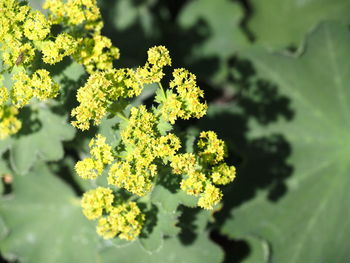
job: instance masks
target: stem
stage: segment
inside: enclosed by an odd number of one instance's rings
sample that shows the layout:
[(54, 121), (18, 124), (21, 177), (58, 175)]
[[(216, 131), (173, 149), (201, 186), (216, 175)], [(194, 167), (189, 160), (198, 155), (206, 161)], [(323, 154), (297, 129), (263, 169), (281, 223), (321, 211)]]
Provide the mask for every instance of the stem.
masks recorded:
[(161, 83), (162, 82), (158, 82), (158, 84), (161, 90), (164, 97), (165, 98), (166, 98), (166, 94), (164, 89)]
[(129, 119), (125, 117), (125, 115), (121, 113), (116, 113), (116, 117), (117, 116), (122, 119), (126, 121), (129, 121)]

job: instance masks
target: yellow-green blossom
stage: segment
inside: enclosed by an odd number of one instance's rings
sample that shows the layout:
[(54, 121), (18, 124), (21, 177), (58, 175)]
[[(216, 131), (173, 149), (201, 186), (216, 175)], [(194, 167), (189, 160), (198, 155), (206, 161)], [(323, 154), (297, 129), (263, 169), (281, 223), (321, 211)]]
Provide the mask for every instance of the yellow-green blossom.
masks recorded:
[(11, 99), (13, 104), (18, 108), (20, 108), (26, 105), (32, 97), (36, 96), (39, 100), (43, 100), (53, 98), (58, 95), (59, 88), (58, 84), (54, 82), (50, 76), (48, 70), (40, 69), (35, 71), (32, 76), (27, 75), (25, 72), (21, 71), (13, 75), (12, 78), (15, 81), (12, 87), (11, 94)]
[(88, 73), (92, 74), (95, 70), (105, 70), (113, 68), (113, 61), (119, 58), (120, 54), (119, 49), (113, 46), (111, 40), (108, 38), (99, 34), (94, 34), (93, 38), (89, 37), (83, 38), (79, 43), (77, 51), (74, 55), (75, 60), (79, 63), (84, 65)]
[(215, 132), (211, 131), (204, 132), (204, 131), (200, 134), (199, 138), (200, 138), (197, 144), (200, 150), (199, 155), (204, 161), (212, 164), (216, 164), (221, 161), (223, 160), (226, 155), (226, 146), (223, 140), (218, 139), (218, 138)]
[(93, 120), (95, 125), (98, 125), (103, 117), (106, 113), (108, 104), (107, 98), (107, 94), (104, 92), (103, 87), (110, 86), (111, 82), (107, 79), (103, 73), (97, 72), (90, 76), (87, 82), (83, 87), (79, 89), (77, 95), (77, 99), (80, 104), (79, 106), (73, 109), (71, 115), (77, 119), (71, 123), (76, 127), (82, 130), (87, 130), (90, 126), (90, 120)]
[(71, 115), (77, 119), (71, 123), (82, 131), (90, 128), (90, 121), (93, 121), (94, 125), (98, 125), (107, 112), (109, 106), (110, 106), (121, 98), (132, 97), (140, 94), (141, 90), (134, 73), (132, 69), (124, 69), (112, 70), (97, 72), (93, 73), (89, 78), (85, 86), (79, 89), (77, 95), (77, 99), (79, 103), (79, 106), (72, 110)]
[(199, 137), (198, 146), (199, 150), (198, 155), (192, 153), (178, 154), (172, 155), (170, 164), (174, 174), (181, 174), (183, 178), (180, 184), (180, 188), (188, 194), (199, 197), (198, 202), (198, 206), (207, 209), (211, 209), (221, 200), (222, 196), (221, 190), (213, 185), (224, 185), (233, 181), (235, 177), (235, 166), (229, 166), (222, 161), (226, 153), (225, 149), (225, 145), (223, 141), (217, 138), (217, 136), (214, 131), (202, 132)]
[(151, 189), (153, 184), (153, 178), (157, 173), (157, 165), (151, 164), (145, 165), (135, 160), (128, 162), (122, 161), (118, 161), (112, 165), (109, 171), (108, 182), (110, 185), (114, 185), (118, 187), (123, 188), (134, 194), (139, 196), (143, 196), (147, 194)]
[(229, 166), (225, 163), (222, 163), (217, 166), (214, 166), (212, 170), (211, 176), (213, 183), (217, 184), (218, 185), (225, 185), (231, 182), (235, 179), (236, 171), (235, 167), (233, 166)]
[(90, 149), (90, 153), (95, 160), (100, 162), (104, 164), (110, 164), (113, 160), (112, 150), (111, 146), (106, 143), (106, 138), (99, 134), (98, 134), (95, 139), (92, 139), (89, 144)]
[(31, 79), (26, 73), (21, 71), (16, 74), (13, 75), (12, 78), (14, 81), (11, 92), (11, 98), (13, 105), (17, 107), (18, 108), (20, 108), (26, 105), (33, 96), (33, 90), (31, 84)]
[(65, 14), (65, 5), (62, 0), (46, 0), (43, 5), (43, 9), (49, 9), (49, 19), (51, 23), (58, 24), (62, 22), (64, 18)]
[(81, 24), (85, 21), (94, 21), (100, 18), (100, 12), (98, 6), (97, 8), (96, 0), (68, 0), (65, 7), (66, 16), (68, 17), (68, 23), (75, 25)]
[(174, 173), (177, 174), (190, 174), (194, 172), (196, 170), (197, 166), (196, 158), (194, 154), (190, 153), (186, 153), (184, 154), (179, 154), (172, 157), (171, 160), (170, 166), (172, 167)]
[(2, 55), (3, 61), (3, 63), (9, 67), (12, 67), (16, 65), (27, 65), (33, 61), (35, 53), (35, 50), (33, 46), (29, 43), (23, 43), (13, 38), (14, 39), (9, 39), (3, 42), (3, 46), (0, 47), (0, 51), (1, 49), (3, 51)]
[(15, 117), (18, 113), (18, 111), (15, 107), (11, 106), (3, 106), (1, 107), (0, 108), (0, 139), (5, 139), (5, 138), (18, 132), (21, 127), (21, 122)]
[(91, 190), (88, 191), (84, 193), (81, 203), (82, 209), (83, 207), (83, 212), (86, 217), (91, 220), (99, 218), (102, 216), (104, 211), (108, 211), (111, 209), (114, 198), (114, 197), (113, 193), (111, 189), (102, 187), (98, 187), (98, 188)]
[(160, 99), (156, 101), (162, 104), (159, 107), (161, 116), (165, 121), (169, 121), (173, 125), (177, 119), (179, 117), (184, 115), (184, 111), (182, 108), (183, 104), (178, 95), (168, 90), (166, 93), (166, 97)]
[(8, 99), (9, 95), (7, 88), (3, 86), (4, 87), (0, 87), (0, 107), (4, 104), (5, 104)]
[(100, 13), (99, 9), (96, 4), (96, 0), (69, 0), (65, 3), (60, 0), (46, 0), (43, 6), (44, 9), (48, 9), (50, 11), (49, 15), (50, 19), (53, 23), (61, 23), (63, 22), (68, 24), (66, 25), (78, 25), (84, 23), (82, 22), (89, 23), (94, 22), (100, 18)]
[[(162, 112), (164, 118), (174, 123), (175, 119), (176, 119), (173, 115), (176, 113), (178, 117), (186, 120), (193, 117), (195, 118), (199, 118), (203, 117), (206, 113), (207, 107), (206, 103), (201, 102), (201, 100), (204, 96), (204, 92), (197, 85), (196, 80), (196, 76), (185, 69), (181, 68), (173, 70), (173, 80), (169, 83), (169, 87), (176, 90), (177, 94), (177, 100), (181, 103), (181, 107), (179, 106), (173, 108), (174, 112), (173, 114), (169, 105), (174, 105), (174, 102), (172, 102), (175, 98), (170, 96), (170, 102), (167, 97), (165, 101), (165, 108)], [(170, 120), (166, 115), (173, 117)]]
[(170, 133), (165, 136), (158, 137), (153, 148), (154, 152), (157, 157), (163, 157), (170, 158), (175, 155), (177, 151), (181, 148), (181, 142), (179, 138), (175, 135)]
[(198, 206), (202, 207), (202, 208), (210, 210), (211, 209), (218, 203), (219, 203), (222, 198), (222, 193), (219, 188), (218, 188), (211, 184), (206, 184), (205, 189), (201, 195), (201, 196), (198, 201)]
[(50, 24), (43, 14), (39, 11), (32, 11), (26, 18), (26, 19), (23, 26), (24, 28), (24, 34), (28, 39), (33, 40), (42, 40), (49, 34), (50, 30)]
[(59, 85), (53, 81), (51, 77), (50, 78), (49, 73), (47, 70), (43, 69), (38, 69), (40, 70), (35, 71), (33, 75), (32, 74), (31, 85), (33, 88), (33, 95), (38, 98), (38, 99), (43, 100), (56, 97), (58, 94), (59, 89)]
[(162, 46), (156, 46), (152, 48), (151, 48), (147, 51), (148, 57), (148, 62), (154, 66), (155, 67), (159, 68), (163, 68), (164, 66), (171, 65), (171, 60), (169, 52), (166, 47)]
[(66, 33), (61, 33), (56, 37), (55, 41), (45, 41), (41, 46), (41, 51), (43, 55), (43, 58), (42, 58), (44, 62), (50, 64), (54, 64), (60, 62), (65, 57), (71, 55), (75, 52), (78, 45), (78, 40)]
[(90, 152), (93, 158), (86, 158), (82, 160), (77, 162), (75, 166), (75, 169), (78, 175), (84, 179), (94, 179), (98, 176), (102, 174), (105, 165), (112, 163), (113, 159), (113, 155), (111, 146), (106, 143), (106, 138), (98, 134), (95, 138), (91, 139), (90, 144), (89, 142)]
[(94, 179), (102, 173), (103, 168), (99, 162), (97, 162), (91, 158), (86, 158), (82, 160), (77, 162), (75, 166), (75, 169), (77, 173), (81, 178), (86, 179)]
[(142, 85), (144, 84), (155, 83), (159, 82), (163, 77), (164, 76), (163, 69), (164, 66), (170, 66), (171, 64), (171, 59), (169, 53), (169, 51), (163, 46), (156, 46), (151, 48), (150, 48), (147, 53), (148, 55), (148, 59), (146, 63), (143, 67), (139, 67), (137, 70), (137, 74), (139, 81)]
[(187, 175), (187, 178), (182, 180), (180, 185), (181, 189), (187, 193), (187, 194), (197, 196), (202, 192), (206, 181), (206, 177), (205, 174), (195, 171), (197, 172), (193, 172)]
[(116, 236), (122, 239), (129, 240), (134, 240), (141, 232), (142, 227), (144, 220), (144, 216), (135, 202), (127, 202), (112, 208), (111, 209), (109, 215), (100, 219), (98, 223), (97, 229), (97, 233), (107, 240)]

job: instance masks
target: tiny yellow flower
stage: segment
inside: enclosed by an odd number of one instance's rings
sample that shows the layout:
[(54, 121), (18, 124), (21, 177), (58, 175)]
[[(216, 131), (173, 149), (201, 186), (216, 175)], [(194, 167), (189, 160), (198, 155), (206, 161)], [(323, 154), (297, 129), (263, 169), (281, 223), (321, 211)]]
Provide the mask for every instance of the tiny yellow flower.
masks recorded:
[(170, 166), (172, 167), (174, 173), (177, 174), (189, 174), (193, 173), (196, 169), (197, 167), (197, 163), (195, 155), (191, 153), (186, 153), (184, 154), (179, 154), (172, 157), (171, 160)]
[(42, 40), (49, 34), (50, 30), (50, 24), (48, 20), (46, 20), (45, 16), (39, 11), (32, 11), (26, 18), (26, 19), (23, 26), (24, 28), (24, 35), (30, 40)]
[(49, 75), (48, 71), (44, 69), (40, 69), (36, 71), (35, 71), (33, 75), (32, 74), (31, 85), (33, 88), (33, 95), (38, 98), (38, 99), (43, 100), (56, 97), (58, 94), (59, 89), (59, 85), (53, 81)]
[(100, 219), (98, 223), (97, 229), (97, 233), (107, 240), (116, 236), (122, 239), (129, 240), (134, 240), (141, 232), (142, 227), (144, 220), (144, 216), (135, 202), (128, 202), (111, 208), (109, 215)]
[(196, 171), (187, 175), (187, 178), (182, 180), (180, 185), (181, 189), (187, 193), (187, 194), (197, 196), (203, 191), (205, 183), (206, 183), (206, 178), (205, 174)]
[(13, 75), (12, 78), (15, 81), (12, 87), (11, 94), (11, 98), (12, 102), (15, 107), (20, 108), (26, 105), (33, 96), (34, 96), (33, 91), (31, 84), (31, 79), (26, 73), (21, 71)]
[(222, 198), (222, 193), (219, 188), (216, 187), (211, 184), (207, 184), (205, 187), (205, 189), (198, 201), (198, 206), (202, 207), (202, 208), (210, 210), (218, 203), (219, 203)]
[(7, 88), (3, 86), (4, 87), (0, 87), (0, 107), (4, 104), (5, 104), (9, 97), (9, 94)]
[(1, 106), (0, 109), (0, 140), (7, 138), (7, 137), (16, 133), (20, 130), (21, 126), (21, 121), (16, 118), (16, 116), (18, 113), (18, 109), (12, 106)]
[(86, 158), (76, 163), (75, 168), (76, 171), (79, 176), (84, 179), (94, 179), (98, 176), (101, 175), (104, 169), (105, 165), (110, 164), (114, 160), (111, 146), (106, 143), (106, 138), (99, 134), (95, 138), (91, 139), (90, 144), (89, 142), (90, 152), (92, 158)]
[(78, 40), (66, 33), (61, 33), (56, 37), (55, 41), (44, 41), (40, 48), (43, 55), (43, 61), (46, 63), (50, 64), (54, 64), (60, 62), (65, 57), (71, 55), (76, 51), (78, 44)]
[(215, 132), (211, 131), (203, 132), (205, 131), (201, 132), (199, 138), (200, 138), (197, 144), (200, 150), (199, 155), (204, 161), (212, 164), (216, 164), (221, 161), (223, 160), (226, 155), (226, 146), (223, 140), (218, 139), (218, 138)]
[(235, 179), (236, 170), (234, 166), (229, 166), (225, 163), (222, 163), (217, 166), (213, 167), (211, 176), (213, 183), (217, 184), (218, 185), (225, 185), (231, 182)]
[(114, 196), (112, 190), (108, 188), (100, 187), (95, 188), (97, 189), (90, 190), (84, 193), (83, 197), (82, 198), (81, 205), (83, 209), (83, 213), (87, 218), (91, 220), (100, 218), (103, 214), (104, 211), (108, 211), (111, 209), (114, 198)]

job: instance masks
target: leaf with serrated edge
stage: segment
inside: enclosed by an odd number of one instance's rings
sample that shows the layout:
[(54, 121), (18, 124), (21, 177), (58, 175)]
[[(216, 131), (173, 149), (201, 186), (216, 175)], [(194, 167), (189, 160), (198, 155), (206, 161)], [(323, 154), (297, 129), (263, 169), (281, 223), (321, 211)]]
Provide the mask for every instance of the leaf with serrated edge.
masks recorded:
[(165, 240), (162, 249), (151, 254), (143, 249), (138, 242), (134, 242), (130, 245), (119, 249), (112, 247), (101, 252), (102, 262), (115, 262), (117, 261), (121, 263), (153, 263), (157, 262), (176, 263), (203, 263), (201, 262), (220, 263), (223, 259), (223, 253), (221, 249), (208, 238), (206, 234), (200, 233), (196, 238), (192, 244), (182, 244), (180, 240), (176, 238), (170, 238)]
[[(242, 7), (238, 3), (227, 0), (198, 0), (189, 2), (184, 7), (179, 15), (178, 20), (183, 32), (195, 30), (200, 35), (196, 37), (202, 40), (197, 46), (192, 43), (193, 47), (186, 59), (192, 66), (192, 70), (197, 68), (197, 77), (206, 79), (210, 82), (219, 82), (223, 81), (228, 73), (227, 60), (238, 51), (250, 45), (249, 42), (240, 25), (244, 15)], [(206, 60), (212, 61), (211, 65), (219, 64), (210, 70), (204, 69), (201, 62)], [(210, 76), (214, 72), (216, 73), (208, 79), (208, 72)], [(191, 33), (190, 37), (193, 37)]]
[(63, 157), (63, 147), (61, 141), (69, 140), (72, 139), (75, 133), (74, 128), (66, 121), (66, 117), (52, 113), (49, 109), (42, 108), (38, 111), (37, 119), (40, 123), (41, 127), (38, 131), (34, 131), (28, 134), (21, 134), (10, 137), (4, 140), (0, 144), (0, 152), (4, 152), (8, 148), (10, 148), (11, 166), (15, 172), (22, 175), (28, 173), (29, 170), (39, 156), (41, 160), (48, 161), (54, 161)]
[(306, 41), (305, 53), (297, 58), (257, 51), (245, 55), (253, 61), (259, 75), (270, 80), (279, 86), (279, 91), (290, 98), (295, 115), (292, 121), (281, 120), (263, 129), (252, 127), (250, 137), (254, 138), (275, 133), (282, 134), (291, 145), (292, 153), (287, 162), (293, 166), (293, 174), (286, 182), (288, 191), (276, 202), (268, 201), (266, 192), (260, 191), (255, 198), (232, 211), (232, 218), (223, 225), (222, 232), (232, 237), (238, 237), (250, 234), (261, 236), (272, 245), (272, 262), (346, 262), (350, 257), (350, 252), (347, 245), (350, 234), (349, 211), (349, 192), (348, 188), (350, 177), (350, 142), (349, 138), (350, 124), (350, 69), (349, 65), (350, 49), (350, 35), (346, 26), (334, 23), (324, 23), (313, 32)]
[(326, 0), (322, 1), (316, 0), (303, 0), (299, 1), (293, 0), (286, 0), (282, 1), (278, 0), (263, 1), (259, 0), (250, 0), (254, 13), (248, 23), (248, 27), (254, 36), (258, 45), (262, 45), (269, 48), (278, 49), (300, 44), (306, 34), (315, 27), (322, 21), (334, 19), (348, 23), (350, 22), (349, 11), (350, 13), (350, 2), (346, 0)]
[(56, 177), (50, 173), (47, 167), (43, 165), (36, 165), (31, 173), (27, 176), (15, 176), (13, 183), (14, 192), (9, 196), (2, 197), (0, 205), (0, 215), (10, 230), (6, 238), (0, 242), (0, 246), (3, 256), (10, 259), (15, 257), (24, 263), (82, 262), (89, 262), (93, 263), (98, 262), (98, 237), (95, 231), (95, 223), (87, 220), (82, 213), (79, 200), (74, 194), (71, 189)]
[(161, 185), (157, 185), (152, 192), (151, 198), (152, 202), (160, 204), (164, 210), (170, 212), (174, 213), (180, 204), (182, 204), (190, 207), (194, 207), (197, 205), (197, 201), (196, 197), (188, 195), (184, 192), (180, 190), (175, 193), (172, 193), (167, 189)]
[(180, 230), (176, 225), (178, 222), (178, 217), (179, 213), (172, 212), (168, 212), (163, 209), (161, 205), (157, 206), (157, 213), (155, 221), (155, 225), (152, 230), (151, 233), (147, 234), (144, 238), (140, 236), (140, 243), (145, 250), (151, 253), (161, 250), (164, 240), (164, 236), (174, 236), (178, 234)]

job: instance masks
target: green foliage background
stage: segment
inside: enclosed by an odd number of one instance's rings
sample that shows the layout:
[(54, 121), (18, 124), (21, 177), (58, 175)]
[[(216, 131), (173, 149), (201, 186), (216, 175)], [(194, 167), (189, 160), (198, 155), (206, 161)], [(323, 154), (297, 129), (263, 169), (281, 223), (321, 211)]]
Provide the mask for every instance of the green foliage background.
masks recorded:
[[(91, 134), (74, 133), (59, 105), (53, 111), (25, 112), (23, 117), (34, 130), (22, 131), (18, 136), (0, 142), (0, 152), (6, 162), (0, 161), (1, 174), (15, 173), (12, 185), (0, 184), (0, 191), (4, 193), (0, 200), (0, 250), (4, 261), (13, 262), (116, 262), (120, 263), (155, 262), (227, 262), (257, 263), (264, 262), (311, 262), (350, 262), (348, 245), (350, 240), (349, 201), (350, 159), (350, 33), (348, 28), (350, 20), (350, 2), (346, 0), (179, 0), (175, 1), (149, 0), (101, 0), (99, 4), (105, 21), (104, 33), (121, 49), (122, 56), (115, 66), (133, 66), (141, 64), (149, 47), (159, 44), (167, 46), (172, 54), (174, 67), (186, 67), (198, 76), (200, 86), (204, 89), (209, 105), (209, 115), (202, 120), (181, 124), (181, 128), (193, 134), (199, 129), (214, 129), (229, 145), (230, 162), (238, 167), (237, 178), (233, 184), (225, 188), (222, 208), (214, 213), (186, 207), (180, 204), (191, 205), (193, 201), (181, 196), (176, 196), (160, 186), (151, 194), (157, 209), (162, 215), (147, 238), (133, 242), (103, 241), (95, 233), (94, 225), (83, 217), (77, 201), (82, 190), (92, 188), (89, 184), (78, 179), (72, 170), (77, 152), (83, 155)], [(80, 65), (72, 64), (64, 68), (65, 74), (55, 77), (74, 100), (74, 90), (84, 81)], [(108, 137), (110, 123), (106, 120), (100, 129), (101, 133)], [(41, 2), (32, 0), (29, 4), (38, 8)], [(41, 120), (39, 129), (30, 120)]]

